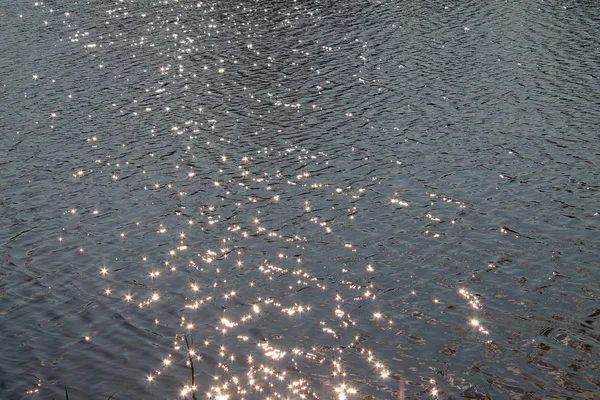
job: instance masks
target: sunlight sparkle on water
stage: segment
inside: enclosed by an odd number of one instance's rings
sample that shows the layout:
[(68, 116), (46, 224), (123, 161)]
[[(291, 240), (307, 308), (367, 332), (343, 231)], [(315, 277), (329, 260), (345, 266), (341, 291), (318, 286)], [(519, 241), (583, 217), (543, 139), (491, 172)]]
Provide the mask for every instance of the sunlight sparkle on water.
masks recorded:
[[(71, 185), (110, 184), (103, 197), (88, 204), (76, 202), (64, 204), (65, 218), (75, 221), (58, 239), (65, 245), (76, 237), (71, 232), (88, 232), (92, 235), (72, 248), (84, 246), (99, 257), (91, 264), (97, 292), (115, 296), (121, 308), (147, 318), (157, 344), (165, 335), (173, 335), (146, 379), (148, 383), (163, 384), (161, 372), (179, 380), (174, 388), (187, 398), (201, 388), (203, 397), (215, 399), (270, 398), (322, 398), (316, 393), (321, 375), (331, 380), (329, 396), (349, 400), (360, 394), (352, 378), (365, 363), (373, 381), (390, 377), (385, 355), (377, 354), (378, 332), (394, 334), (400, 324), (392, 320), (394, 299), (413, 303), (418, 297), (412, 287), (400, 296), (399, 285), (380, 278), (389, 272), (387, 263), (365, 256), (364, 242), (350, 233), (362, 231), (374, 213), (363, 203), (378, 195), (386, 212), (408, 212), (410, 196), (395, 188), (387, 192), (371, 189), (383, 179), (357, 172), (349, 181), (327, 174), (325, 166), (339, 167), (324, 151), (294, 139), (295, 131), (281, 125), (273, 128), (274, 140), (269, 140), (267, 118), (283, 125), (290, 111), (303, 118), (323, 118), (318, 113), (329, 112), (326, 101), (305, 97), (288, 87), (286, 66), (259, 43), (264, 18), (261, 9), (238, 4), (226, 14), (216, 16), (217, 4), (201, 2), (159, 1), (151, 8), (156, 14), (135, 14), (122, 6), (110, 8), (107, 19), (138, 18), (143, 30), (137, 36), (111, 30), (113, 21), (105, 27), (113, 36), (98, 31), (91, 40), (82, 28), (71, 36), (95, 65), (129, 89), (108, 102), (115, 117), (134, 121), (140, 132), (119, 131), (118, 141), (110, 129), (87, 132), (81, 139), (95, 160), (89, 165), (72, 163), (67, 173)], [(307, 71), (321, 76), (317, 91), (325, 96), (331, 83), (326, 69), (319, 65), (319, 54), (336, 50), (332, 43), (299, 43), (291, 51), (296, 69), (303, 61), (310, 61)], [(134, 83), (126, 68), (115, 68), (103, 52), (121, 45), (136, 50), (156, 46), (157, 63), (151, 68), (138, 57), (132, 67), (139, 74)], [(265, 70), (277, 66), (277, 72), (259, 88), (234, 69), (249, 57), (249, 64)], [(244, 38), (231, 46), (242, 44), (249, 54), (229, 53), (226, 45), (217, 50), (215, 38), (226, 33), (225, 24), (234, 22), (228, 27)], [(92, 229), (108, 222), (107, 216), (120, 224), (111, 230), (111, 240), (118, 239), (114, 249), (104, 242), (100, 251), (92, 246), (99, 232)], [(315, 11), (307, 5), (290, 8), (282, 24), (293, 24)], [(135, 201), (135, 207), (116, 212), (111, 202), (121, 188)], [(373, 156), (353, 142), (351, 155), (365, 164)], [(344, 122), (363, 118), (360, 109), (341, 108)], [(45, 109), (43, 116), (59, 120), (70, 115), (59, 107)], [(459, 293), (476, 311), (481, 308), (477, 296), (462, 289)], [(437, 210), (423, 213), (428, 222), (443, 223), (443, 214)], [(190, 31), (186, 14), (193, 5), (199, 23)], [(261, 18), (249, 25), (238, 19), (247, 13), (260, 13)], [(28, 84), (38, 87), (46, 83), (39, 71)], [(236, 114), (235, 101), (243, 101), (245, 113)], [(103, 214), (87, 211), (102, 203)], [(111, 254), (110, 267), (102, 266), (106, 254)], [(436, 194), (427, 200), (449, 203)], [(205, 371), (212, 381), (199, 380)], [(365, 89), (371, 81), (362, 74)], [(401, 266), (411, 268), (409, 260)]]

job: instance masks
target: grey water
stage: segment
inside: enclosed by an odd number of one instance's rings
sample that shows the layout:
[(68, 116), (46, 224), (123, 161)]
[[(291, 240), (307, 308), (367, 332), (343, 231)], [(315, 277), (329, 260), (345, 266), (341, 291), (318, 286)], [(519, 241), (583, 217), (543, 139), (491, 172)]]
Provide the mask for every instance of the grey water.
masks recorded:
[(358, 399), (600, 399), (600, 196), (600, 2), (590, 0), (450, 1), (211, 0), (9, 1), (0, 2), (0, 399)]

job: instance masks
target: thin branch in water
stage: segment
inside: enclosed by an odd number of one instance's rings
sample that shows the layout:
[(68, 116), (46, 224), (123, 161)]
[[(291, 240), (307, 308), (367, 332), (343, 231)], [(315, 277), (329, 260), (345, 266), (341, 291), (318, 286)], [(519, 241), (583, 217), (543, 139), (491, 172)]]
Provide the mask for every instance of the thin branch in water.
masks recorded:
[(193, 361), (192, 356), (190, 350), (190, 346), (188, 340), (187, 335), (184, 335), (185, 340), (187, 349), (188, 349), (188, 358), (190, 363), (191, 373), (191, 380), (192, 394), (192, 398), (193, 400), (197, 400), (194, 389), (195, 383), (195, 374)]

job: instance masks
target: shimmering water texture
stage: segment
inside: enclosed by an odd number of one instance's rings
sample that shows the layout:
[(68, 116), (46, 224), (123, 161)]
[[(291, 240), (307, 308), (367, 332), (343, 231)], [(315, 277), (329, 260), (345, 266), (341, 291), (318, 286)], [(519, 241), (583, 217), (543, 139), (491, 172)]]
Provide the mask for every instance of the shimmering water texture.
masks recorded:
[(73, 1), (3, 1), (0, 5), (0, 219), (0, 399), (50, 399), (75, 399), (273, 399), (600, 399), (599, 345), (600, 335), (598, 201), (600, 170), (600, 3), (593, 1), (293, 1)]

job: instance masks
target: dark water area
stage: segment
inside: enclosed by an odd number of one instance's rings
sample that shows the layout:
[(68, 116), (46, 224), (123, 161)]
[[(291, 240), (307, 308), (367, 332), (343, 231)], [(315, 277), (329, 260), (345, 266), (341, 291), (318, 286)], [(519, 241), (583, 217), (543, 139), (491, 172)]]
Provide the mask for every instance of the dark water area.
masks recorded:
[(0, 2), (0, 399), (64, 399), (99, 399), (360, 399), (600, 399), (600, 215), (600, 3), (596, 1), (270, 1), (7, 1)]

